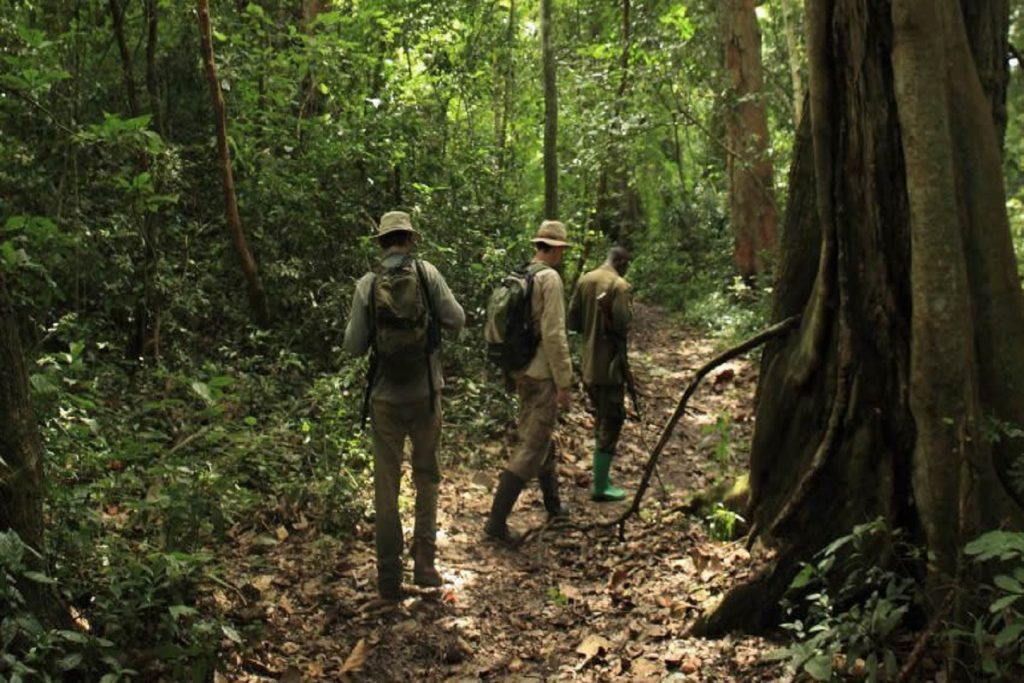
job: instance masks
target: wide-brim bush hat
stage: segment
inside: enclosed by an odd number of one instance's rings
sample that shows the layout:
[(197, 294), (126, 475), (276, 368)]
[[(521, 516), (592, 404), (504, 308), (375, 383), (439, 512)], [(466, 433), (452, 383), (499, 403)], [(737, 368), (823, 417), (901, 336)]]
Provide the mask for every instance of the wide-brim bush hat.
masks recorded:
[(380, 219), (376, 236), (378, 239), (388, 234), (398, 232), (407, 232), (417, 237), (421, 236), (412, 226), (409, 214), (399, 211), (391, 211), (384, 214)]
[(531, 240), (532, 244), (541, 243), (556, 247), (568, 247), (573, 245), (567, 239), (567, 231), (565, 226), (562, 222), (554, 220), (546, 220), (541, 223), (535, 236)]

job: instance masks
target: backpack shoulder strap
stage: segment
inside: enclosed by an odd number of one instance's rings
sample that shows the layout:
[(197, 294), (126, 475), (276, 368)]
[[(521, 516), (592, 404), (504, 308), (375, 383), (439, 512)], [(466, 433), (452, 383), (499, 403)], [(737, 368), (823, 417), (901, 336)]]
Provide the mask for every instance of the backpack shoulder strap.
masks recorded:
[(420, 260), (413, 258), (413, 263), (417, 274), (418, 280), (426, 301), (429, 315), (433, 325), (437, 322), (435, 307)]

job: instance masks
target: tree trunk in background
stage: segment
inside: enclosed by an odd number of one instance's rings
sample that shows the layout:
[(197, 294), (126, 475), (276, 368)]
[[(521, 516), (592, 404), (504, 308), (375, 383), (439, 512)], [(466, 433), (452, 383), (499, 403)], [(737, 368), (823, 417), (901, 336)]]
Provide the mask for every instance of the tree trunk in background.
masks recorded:
[(966, 27), (958, 4), (946, 4), (941, 11), (924, 11), (909, 0), (869, 5), (809, 0), (806, 17), (810, 71), (810, 107), (797, 136), (772, 319), (802, 314), (801, 330), (765, 347), (751, 456), (751, 515), (755, 530), (778, 551), (770, 567), (751, 582), (735, 589), (695, 629), (705, 635), (766, 628), (778, 621), (778, 600), (803, 561), (855, 525), (881, 516), (927, 544), (934, 559), (927, 568), (932, 598), (940, 602), (961, 576), (958, 553), (966, 541), (988, 528), (1021, 528), (1021, 492), (1014, 490), (1006, 472), (1024, 456), (1024, 440), (1007, 431), (994, 443), (987, 434), (996, 424), (1024, 425), (1024, 305), (1007, 220), (996, 117), (971, 56), (982, 48), (967, 43), (979, 35)]
[(495, 100), (495, 143), (498, 150), (498, 167), (501, 172), (505, 171), (507, 167), (507, 142), (509, 125), (511, 121), (515, 71), (514, 48), (516, 40), (516, 0), (510, 0), (509, 7), (505, 40), (505, 44), (500, 51), (496, 71), (501, 73), (495, 77), (501, 79), (500, 97)]
[[(142, 243), (142, 257), (134, 259), (135, 267), (141, 276), (139, 282), (142, 289), (132, 312), (132, 325), (125, 351), (126, 358), (133, 360), (148, 356), (159, 357), (160, 304), (156, 295), (155, 278), (158, 256), (156, 241), (158, 232), (156, 216), (152, 210), (142, 209), (140, 235)], [(137, 118), (141, 113), (134, 75), (134, 69), (124, 24), (125, 7), (116, 0), (109, 0), (112, 26), (121, 59), (123, 79), (130, 117)], [(152, 110), (153, 124), (161, 132), (159, 103), (156, 91), (155, 58), (157, 35), (157, 20), (154, 0), (147, 0), (146, 8), (147, 28), (146, 71), (146, 83)], [(140, 152), (138, 164), (140, 174), (150, 172), (151, 164), (146, 152)]]
[(1009, 36), (1010, 13), (1008, 0), (988, 0), (981, 2), (974, 0), (960, 0), (967, 30), (968, 40), (982, 86), (992, 107), (992, 116), (995, 121), (999, 143), (1002, 150), (1007, 124), (1006, 98), (1009, 81), (1008, 57), (1010, 51)]
[(730, 182), (730, 216), (735, 242), (734, 260), (739, 274), (748, 281), (765, 272), (767, 254), (769, 263), (775, 248), (777, 220), (773, 190), (773, 168), (767, 151), (770, 142), (764, 105), (762, 101), (763, 80), (761, 58), (761, 43), (754, 0), (725, 0), (722, 4), (722, 23), (725, 37), (724, 60), (730, 88), (730, 105), (726, 114), (726, 133), (728, 143), (727, 170)]
[(794, 128), (799, 129), (805, 94), (802, 75), (803, 48), (800, 39), (800, 33), (795, 25), (798, 17), (799, 9), (796, 0), (781, 0), (782, 6), (783, 28), (787, 47), (788, 61), (792, 86), (792, 99)]
[[(27, 562), (39, 570), (45, 569), (39, 558), (44, 554), (43, 498), (44, 494), (43, 450), (31, 401), (28, 378), (14, 311), (6, 286), (4, 274), (0, 269), (0, 375), (3, 379), (0, 383), (0, 531), (14, 530), (23, 542), (39, 554), (26, 556)], [(49, 624), (59, 623), (60, 610), (56, 596), (36, 581), (19, 584), (33, 613)]]
[(202, 51), (211, 93), (217, 128), (217, 137), (223, 187), (225, 196), (228, 229), (234, 246), (240, 260), (247, 286), (249, 302), (255, 321), (262, 326), (269, 323), (269, 311), (265, 294), (255, 261), (249, 249), (239, 215), (227, 141), (227, 122), (225, 105), (217, 74), (214, 58), (208, 0), (198, 0), (198, 10)]
[(557, 133), (558, 121), (557, 86), (556, 81), (556, 67), (552, 33), (553, 29), (552, 8), (553, 0), (541, 0), (541, 30), (544, 98), (544, 140), (543, 155), (545, 186), (544, 219), (557, 219), (559, 214), (558, 199)]
[(150, 107), (156, 129), (160, 136), (166, 140), (167, 135), (159, 92), (159, 86), (156, 63), (156, 56), (158, 41), (159, 11), (158, 0), (146, 0), (145, 5), (147, 28), (146, 61), (146, 85), (150, 103)]
[(602, 165), (598, 176), (594, 217), (595, 227), (613, 243), (633, 249), (633, 236), (643, 227), (643, 212), (640, 195), (633, 183), (624, 123), (627, 112), (628, 94), (631, 82), (630, 63), (632, 48), (632, 9), (630, 0), (622, 0), (621, 5), (619, 79), (613, 111), (613, 121), (609, 129), (610, 139), (606, 158), (602, 160)]

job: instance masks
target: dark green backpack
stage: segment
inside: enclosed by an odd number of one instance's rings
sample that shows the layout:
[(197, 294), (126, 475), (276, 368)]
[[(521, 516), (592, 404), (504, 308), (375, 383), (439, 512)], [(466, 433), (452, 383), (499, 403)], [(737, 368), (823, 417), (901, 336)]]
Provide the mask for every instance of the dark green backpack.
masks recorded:
[(377, 375), (397, 385), (408, 384), (422, 377), (427, 370), (429, 355), (440, 345), (439, 331), (420, 263), (411, 256), (405, 256), (399, 264), (391, 267), (380, 266), (375, 274), (370, 293), (370, 309), (373, 328), (373, 346), (376, 357)]
[(506, 374), (524, 369), (534, 356), (541, 337), (534, 332), (532, 317), (532, 293), (535, 275), (548, 266), (529, 264), (507, 274), (492, 292), (488, 301), (485, 328), (485, 339), (488, 344), (488, 355)]

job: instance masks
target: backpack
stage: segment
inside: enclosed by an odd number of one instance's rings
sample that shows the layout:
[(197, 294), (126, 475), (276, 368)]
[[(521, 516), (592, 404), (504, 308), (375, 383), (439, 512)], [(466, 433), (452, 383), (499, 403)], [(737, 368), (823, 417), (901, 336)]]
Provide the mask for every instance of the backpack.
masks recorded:
[(542, 265), (538, 269), (532, 264), (527, 264), (505, 276), (491, 293), (488, 302), (484, 334), (488, 347), (488, 355), (506, 374), (523, 369), (531, 362), (540, 341), (539, 335), (534, 332), (532, 318), (532, 301), (533, 281), (537, 273), (549, 267)]
[(397, 385), (407, 384), (419, 378), (428, 367), (428, 357), (440, 344), (439, 330), (421, 266), (413, 256), (407, 256), (398, 264), (391, 267), (380, 266), (375, 274), (370, 293), (370, 305), (377, 376), (382, 377)]

